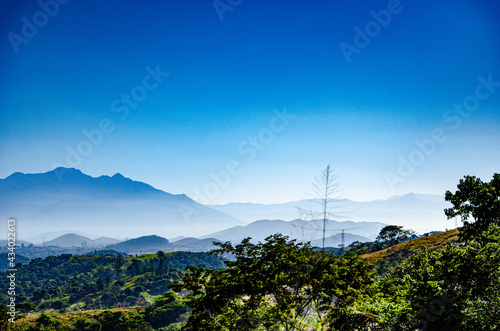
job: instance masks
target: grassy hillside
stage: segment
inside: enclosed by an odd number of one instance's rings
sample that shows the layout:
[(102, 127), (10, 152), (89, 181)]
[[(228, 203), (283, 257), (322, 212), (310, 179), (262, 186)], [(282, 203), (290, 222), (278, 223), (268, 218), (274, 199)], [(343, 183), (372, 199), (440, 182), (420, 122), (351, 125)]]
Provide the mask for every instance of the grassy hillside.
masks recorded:
[(444, 232), (438, 233), (397, 244), (382, 250), (361, 255), (361, 257), (376, 265), (378, 273), (383, 273), (388, 267), (397, 263), (406, 258), (414, 252), (419, 250), (423, 246), (427, 246), (429, 251), (439, 251), (445, 248), (448, 242), (455, 243), (458, 237), (458, 229), (454, 229)]

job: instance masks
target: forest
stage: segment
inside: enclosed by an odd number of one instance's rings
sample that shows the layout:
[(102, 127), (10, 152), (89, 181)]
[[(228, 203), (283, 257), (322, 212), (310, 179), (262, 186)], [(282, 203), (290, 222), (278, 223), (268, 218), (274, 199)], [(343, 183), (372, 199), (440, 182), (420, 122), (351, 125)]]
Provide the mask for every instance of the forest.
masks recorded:
[[(411, 231), (395, 226), (384, 227), (375, 242), (366, 244), (355, 243), (341, 255), (275, 234), (256, 244), (248, 238), (239, 243), (216, 243), (217, 249), (208, 254), (179, 252), (136, 256), (106, 255), (60, 256), (34, 260), (18, 269), (18, 312), (15, 323), (10, 323), (6, 306), (1, 309), (2, 330), (308, 330), (500, 330), (500, 174), (495, 174), (489, 183), (473, 176), (466, 176), (459, 182), (456, 192), (447, 191), (445, 198), (452, 206), (444, 211), (448, 218), (460, 217), (463, 223), (457, 233), (433, 235), (416, 239)], [(409, 246), (415, 247), (411, 254), (397, 259), (389, 258), (383, 252)], [(438, 249), (427, 247), (430, 237), (441, 238)], [(8, 302), (6, 285), (2, 284), (2, 303)], [(414, 246), (417, 240), (426, 244)]]

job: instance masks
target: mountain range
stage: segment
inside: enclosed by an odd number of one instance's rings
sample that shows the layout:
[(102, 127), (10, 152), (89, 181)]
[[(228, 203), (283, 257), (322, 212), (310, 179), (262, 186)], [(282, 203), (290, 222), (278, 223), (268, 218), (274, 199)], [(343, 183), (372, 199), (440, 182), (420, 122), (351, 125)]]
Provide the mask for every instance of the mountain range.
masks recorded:
[(21, 237), (33, 236), (42, 232), (55, 231), (66, 228), (76, 231), (95, 232), (113, 237), (134, 237), (153, 233), (167, 237), (182, 235), (195, 236), (245, 223), (236, 218), (196, 202), (183, 194), (175, 195), (159, 190), (147, 184), (129, 179), (117, 173), (113, 176), (92, 177), (72, 168), (58, 168), (49, 172), (37, 174), (15, 173), (0, 181), (0, 218), (5, 219), (13, 217), (17, 219), (17, 229)]
[[(153, 234), (168, 238), (183, 236), (235, 241), (247, 237), (262, 240), (271, 233), (280, 232), (300, 240), (319, 240), (318, 233), (322, 227), (315, 212), (321, 209), (320, 200), (310, 199), (278, 204), (232, 203), (224, 205), (201, 205), (182, 193), (175, 195), (157, 189), (150, 185), (127, 178), (118, 173), (112, 176), (91, 177), (74, 168), (57, 168), (52, 171), (36, 174), (15, 173), (0, 181), (0, 218), (5, 220), (11, 217), (17, 218), (18, 238), (33, 242), (49, 241), (64, 233), (74, 233), (87, 237), (80, 241), (91, 245), (98, 236), (91, 237), (84, 234), (93, 233), (112, 238), (131, 238)], [(328, 200), (331, 213), (327, 235), (335, 241), (342, 229), (347, 233), (373, 240), (384, 225), (389, 224), (403, 225), (420, 233), (454, 227), (452, 221), (446, 219), (442, 210), (448, 206), (441, 195), (427, 195), (411, 193), (403, 196), (397, 196), (384, 200), (361, 202), (346, 199)], [(39, 233), (58, 233), (49, 238)], [(28, 236), (36, 240), (27, 240)], [(69, 229), (63, 233), (62, 229)]]
[[(329, 219), (346, 220), (357, 222), (377, 222), (400, 225), (421, 233), (455, 227), (454, 222), (445, 217), (443, 210), (452, 206), (444, 200), (444, 195), (436, 195), (409, 193), (402, 196), (394, 196), (388, 199), (363, 202), (354, 201), (347, 199), (332, 199), (328, 201)], [(221, 205), (210, 205), (210, 207), (246, 222), (250, 222), (262, 219), (275, 219), (288, 220), (301, 219), (308, 220), (320, 218), (321, 205), (322, 201), (317, 199), (308, 199), (278, 204), (232, 203)]]
[[(297, 219), (292, 221), (274, 220), (261, 220), (253, 222), (245, 226), (236, 226), (222, 231), (216, 232), (200, 237), (200, 239), (211, 238), (216, 238), (221, 241), (241, 242), (244, 238), (251, 237), (253, 242), (264, 241), (266, 237), (276, 233), (280, 233), (294, 239), (301, 241), (311, 241), (313, 245), (321, 246), (318, 240), (322, 241), (323, 229), (323, 220), (317, 220), (305, 221)], [(342, 229), (344, 230), (345, 244), (348, 245), (354, 241), (359, 241), (364, 242), (373, 240), (383, 227), (388, 224), (376, 222), (358, 222), (346, 221), (340, 222), (332, 220), (327, 220), (325, 230), (325, 236), (332, 247), (338, 247), (341, 241), (341, 235)]]

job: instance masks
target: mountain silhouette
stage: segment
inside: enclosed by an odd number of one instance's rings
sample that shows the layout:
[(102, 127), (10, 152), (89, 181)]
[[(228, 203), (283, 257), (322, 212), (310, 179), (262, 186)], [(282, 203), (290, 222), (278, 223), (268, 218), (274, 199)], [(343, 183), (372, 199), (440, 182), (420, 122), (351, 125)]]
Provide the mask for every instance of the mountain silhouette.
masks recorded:
[(242, 224), (240, 220), (224, 213), (199, 204), (184, 194), (174, 195), (155, 188), (150, 185), (127, 178), (118, 173), (112, 176), (91, 177), (76, 169), (60, 167), (46, 173), (26, 174), (17, 172), (0, 181), (0, 216), (4, 219), (12, 217), (17, 219), (19, 235), (25, 237), (43, 232), (67, 229), (96, 233), (110, 237), (136, 237), (142, 234), (156, 233), (168, 237), (181, 235), (196, 236)]

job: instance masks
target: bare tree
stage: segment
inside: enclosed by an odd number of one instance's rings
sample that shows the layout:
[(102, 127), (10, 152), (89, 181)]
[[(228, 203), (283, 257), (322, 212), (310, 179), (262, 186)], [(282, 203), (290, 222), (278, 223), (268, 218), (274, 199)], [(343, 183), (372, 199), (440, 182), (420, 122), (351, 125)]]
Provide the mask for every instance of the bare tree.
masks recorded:
[(312, 187), (313, 192), (312, 197), (318, 200), (321, 205), (321, 212), (316, 212), (310, 209), (306, 210), (299, 208), (298, 207), (299, 213), (307, 215), (313, 219), (318, 218), (322, 218), (323, 222), (322, 233), (322, 249), (324, 252), (326, 231), (326, 225), (328, 218), (334, 216), (329, 207), (329, 202), (333, 199), (339, 199), (338, 193), (340, 192), (340, 183), (338, 180), (338, 175), (333, 172), (329, 164), (323, 172), (319, 176), (315, 177)]

